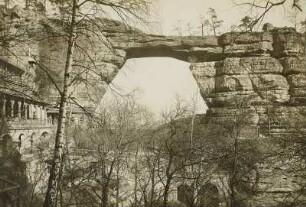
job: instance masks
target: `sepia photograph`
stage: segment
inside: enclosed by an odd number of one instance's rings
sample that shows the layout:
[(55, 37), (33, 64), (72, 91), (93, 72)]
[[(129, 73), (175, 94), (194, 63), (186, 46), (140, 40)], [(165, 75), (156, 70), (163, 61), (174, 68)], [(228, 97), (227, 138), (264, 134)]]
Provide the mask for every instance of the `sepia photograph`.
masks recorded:
[(306, 0), (0, 0), (0, 207), (306, 207)]

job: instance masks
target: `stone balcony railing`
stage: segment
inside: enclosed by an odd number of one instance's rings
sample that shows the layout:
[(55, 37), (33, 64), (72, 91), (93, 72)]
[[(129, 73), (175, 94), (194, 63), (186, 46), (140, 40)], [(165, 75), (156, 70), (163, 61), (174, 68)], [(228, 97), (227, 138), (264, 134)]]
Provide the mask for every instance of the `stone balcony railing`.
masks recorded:
[(44, 128), (54, 128), (55, 126), (55, 125), (51, 123), (46, 120), (32, 119), (26, 119), (28, 120), (17, 118), (11, 118), (13, 119), (8, 119), (6, 122), (8, 128), (11, 129), (21, 129)]

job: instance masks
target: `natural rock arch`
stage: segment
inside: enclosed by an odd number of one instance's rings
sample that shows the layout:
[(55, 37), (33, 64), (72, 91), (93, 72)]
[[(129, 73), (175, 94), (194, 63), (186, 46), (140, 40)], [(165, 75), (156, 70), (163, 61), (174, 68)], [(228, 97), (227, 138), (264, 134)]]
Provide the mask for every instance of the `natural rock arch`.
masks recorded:
[[(200, 88), (202, 96), (209, 108), (208, 114), (212, 119), (216, 118), (229, 117), (233, 115), (233, 99), (242, 99), (246, 97), (252, 97), (248, 113), (253, 114), (254, 118), (254, 126), (265, 122), (266, 116), (265, 105), (274, 105), (275, 112), (271, 112), (277, 116), (281, 110), (285, 113), (294, 111), (294, 107), (301, 106), (303, 108), (306, 100), (305, 89), (300, 89), (305, 86), (306, 60), (304, 56), (305, 52), (305, 37), (291, 28), (276, 28), (270, 31), (258, 32), (232, 33), (227, 33), (217, 37), (212, 36), (196, 37), (179, 37), (155, 35), (149, 35), (132, 28), (128, 28), (119, 22), (106, 20), (104, 23), (105, 29), (105, 37), (108, 38), (117, 58), (112, 58), (119, 69), (123, 65), (126, 59), (144, 57), (171, 57), (186, 61), (191, 63), (191, 70)], [(260, 108), (265, 110), (256, 110)]]
[[(158, 56), (163, 57), (172, 57), (192, 63), (190, 68), (200, 88), (201, 95), (209, 108), (207, 114), (209, 119), (213, 121), (224, 120), (229, 121), (235, 113), (234, 104), (233, 100), (242, 100), (248, 98), (249, 103), (249, 107), (246, 111), (251, 117), (251, 125), (267, 127), (267, 114), (276, 117), (283, 113), (294, 113), (297, 107), (302, 107), (305, 111), (306, 90), (301, 87), (306, 87), (305, 80), (306, 67), (305, 48), (305, 37), (294, 30), (290, 28), (276, 28), (270, 31), (258, 32), (232, 33), (227, 33), (218, 37), (207, 36), (205, 37), (174, 37), (155, 35), (149, 35), (130, 28), (125, 28), (121, 23), (109, 21), (105, 23), (108, 29), (105, 30), (105, 36), (110, 40), (113, 47), (122, 58), (122, 62), (118, 65), (119, 69), (127, 58), (152, 57)], [(267, 113), (268, 107), (273, 109)], [(277, 126), (276, 120), (273, 124)]]
[[(291, 28), (275, 28), (269, 31), (255, 32), (227, 33), (217, 37), (209, 36), (196, 37), (192, 36), (185, 37), (156, 35), (146, 34), (134, 28), (129, 27), (117, 21), (102, 19), (100, 30), (106, 39), (103, 43), (94, 37), (90, 40), (85, 37), (79, 37), (79, 44), (90, 53), (90, 45), (95, 45), (94, 55), (97, 66), (96, 73), (100, 75), (93, 81), (93, 92), (85, 93), (81, 86), (77, 86), (75, 92), (91, 98), (96, 96), (97, 104), (105, 91), (96, 84), (102, 75), (106, 78), (104, 80), (108, 85), (116, 75), (127, 59), (146, 57), (171, 57), (191, 63), (191, 71), (199, 86), (201, 94), (209, 109), (207, 113), (212, 119), (233, 116), (233, 99), (241, 99), (251, 96), (249, 113), (254, 115), (254, 125), (261, 124), (266, 120), (266, 105), (277, 106), (273, 108), (286, 112), (293, 111), (296, 106), (304, 107), (306, 101), (305, 80), (306, 66), (305, 49), (305, 37)], [(64, 61), (59, 58), (66, 44), (60, 44), (61, 38), (51, 37), (46, 41), (39, 41), (37, 47), (38, 56), (44, 63), (44, 57), (49, 57), (50, 68), (63, 68)], [(42, 25), (49, 25), (48, 30), (53, 25), (52, 21), (47, 21)], [(263, 109), (258, 111), (255, 107)]]

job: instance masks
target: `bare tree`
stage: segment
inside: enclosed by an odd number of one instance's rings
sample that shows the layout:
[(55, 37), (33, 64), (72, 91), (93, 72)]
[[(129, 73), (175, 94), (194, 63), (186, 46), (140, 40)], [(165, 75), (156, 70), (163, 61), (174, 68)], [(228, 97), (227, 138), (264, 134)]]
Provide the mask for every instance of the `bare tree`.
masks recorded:
[(67, 38), (67, 43), (66, 58), (64, 69), (62, 75), (62, 89), (59, 90), (60, 96), (60, 102), (58, 123), (55, 141), (54, 155), (53, 162), (51, 167), (50, 174), (46, 196), (44, 206), (56, 206), (57, 204), (58, 187), (60, 182), (60, 172), (62, 160), (63, 148), (63, 140), (65, 132), (66, 121), (66, 112), (67, 114), (66, 105), (68, 100), (70, 87), (74, 79), (72, 79), (73, 70), (73, 66), (76, 62), (74, 57), (75, 53), (77, 39), (79, 35), (78, 31), (78, 27), (83, 25), (87, 22), (95, 25), (96, 21), (94, 19), (95, 15), (91, 18), (91, 16), (82, 13), (81, 8), (86, 7), (86, 5), (91, 5), (104, 6), (108, 7), (112, 9), (120, 16), (125, 14), (140, 18), (137, 14), (138, 9), (146, 8), (147, 2), (140, 0), (116, 2), (117, 1), (91, 1), (86, 0), (81, 2), (77, 0), (73, 0), (70, 5), (70, 2), (54, 1), (56, 3), (60, 3), (64, 4), (67, 8), (67, 22), (63, 22), (68, 25), (67, 30), (63, 32)]
[(182, 21), (180, 20), (178, 20), (176, 26), (173, 27), (173, 31), (177, 32), (178, 36), (183, 36), (183, 30)]
[[(201, 136), (196, 136), (196, 132), (194, 130), (194, 119), (192, 109), (191, 110), (178, 99), (175, 109), (163, 113), (163, 124), (157, 128), (158, 130), (155, 136), (154, 145), (152, 145), (151, 153), (154, 161), (157, 161), (157, 167), (156, 175), (162, 186), (161, 198), (160, 198), (162, 206), (166, 207), (170, 205), (169, 200), (169, 196), (173, 189), (175, 183), (184, 180), (192, 179), (192, 173), (188, 175), (188, 173), (192, 172), (192, 166), (200, 165), (206, 161), (208, 156), (203, 158), (203, 146), (204, 142), (201, 142)], [(151, 165), (156, 165), (153, 161)]]
[(131, 190), (121, 187), (126, 185), (130, 175), (130, 166), (133, 161), (134, 154), (140, 141), (146, 132), (144, 129), (147, 123), (141, 121), (144, 114), (143, 109), (131, 101), (123, 102), (116, 102), (99, 110), (99, 114), (91, 124), (90, 122), (88, 128), (79, 128), (75, 134), (69, 133), (69, 137), (73, 136), (75, 140), (80, 140), (84, 143), (79, 143), (79, 148), (68, 148), (63, 161), (63, 175), (64, 179), (60, 189), (60, 202), (62, 206), (75, 204), (80, 205), (90, 205), (107, 207), (113, 205), (127, 205), (131, 197)]
[(204, 34), (204, 28), (208, 28), (209, 30), (213, 31), (213, 35), (216, 36), (217, 36), (218, 32), (218, 29), (221, 27), (223, 20), (219, 20), (217, 15), (215, 9), (211, 8), (209, 8), (207, 13), (209, 17), (207, 19), (203, 19), (201, 23), (202, 33), (202, 37)]
[(270, 1), (272, 0), (263, 1), (257, 0), (247, 1), (243, 3), (234, 1), (237, 5), (242, 6), (248, 6), (252, 9), (260, 10), (258, 11), (259, 15), (253, 20), (251, 25), (249, 26), (252, 28), (253, 28), (258, 24), (265, 18), (266, 14), (275, 8), (275, 9), (289, 2), (292, 6), (292, 8), (299, 10), (301, 13), (302, 11), (302, 9), (300, 0), (284, 0)]

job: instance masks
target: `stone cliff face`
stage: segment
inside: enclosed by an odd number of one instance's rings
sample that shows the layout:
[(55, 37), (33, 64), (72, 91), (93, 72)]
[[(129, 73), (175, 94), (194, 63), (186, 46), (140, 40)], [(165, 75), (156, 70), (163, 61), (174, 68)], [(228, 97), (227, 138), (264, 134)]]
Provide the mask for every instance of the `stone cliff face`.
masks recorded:
[[(257, 128), (259, 137), (272, 139), (293, 140), (296, 136), (305, 138), (306, 99), (305, 94), (306, 87), (305, 37), (288, 28), (281, 28), (269, 32), (237, 34), (230, 33), (222, 35), (219, 39), (219, 43), (223, 46), (224, 59), (219, 61), (192, 63), (190, 68), (201, 89), (201, 93), (209, 107), (207, 114), (211, 122), (231, 122), (235, 120), (235, 115), (242, 110), (249, 123)], [(252, 206), (278, 206), (286, 195), (288, 203), (293, 202), (292, 197), (298, 197), (297, 192), (304, 185), (303, 174), (299, 169), (303, 162), (288, 152), (285, 157), (266, 160), (260, 164), (258, 170), (260, 177), (257, 190), (258, 194), (251, 199)], [(242, 100), (247, 102), (244, 108), (237, 107), (237, 100)], [(267, 144), (266, 151), (273, 151), (273, 147), (263, 141), (263, 145)], [(251, 138), (250, 134), (245, 136)]]
[[(192, 63), (191, 68), (195, 78), (198, 81), (201, 91), (203, 97), (210, 108), (208, 113), (212, 118), (217, 117), (224, 117), (231, 114), (231, 109), (235, 108), (235, 101), (247, 97), (249, 102), (250, 112), (254, 114), (253, 124), (258, 125), (267, 125), (267, 110), (270, 110), (271, 117), (278, 116), (277, 114), (288, 113), (294, 113), (295, 109), (305, 107), (306, 100), (305, 93), (305, 75), (306, 71), (305, 52), (305, 37), (291, 29), (284, 28), (271, 31), (272, 32), (255, 33), (235, 34), (231, 33), (225, 34), (219, 38), (219, 42), (223, 47), (223, 53), (230, 53), (222, 61), (214, 61), (202, 63)], [(271, 125), (276, 125), (279, 123), (271, 123)], [(297, 109), (296, 113), (301, 113)]]

